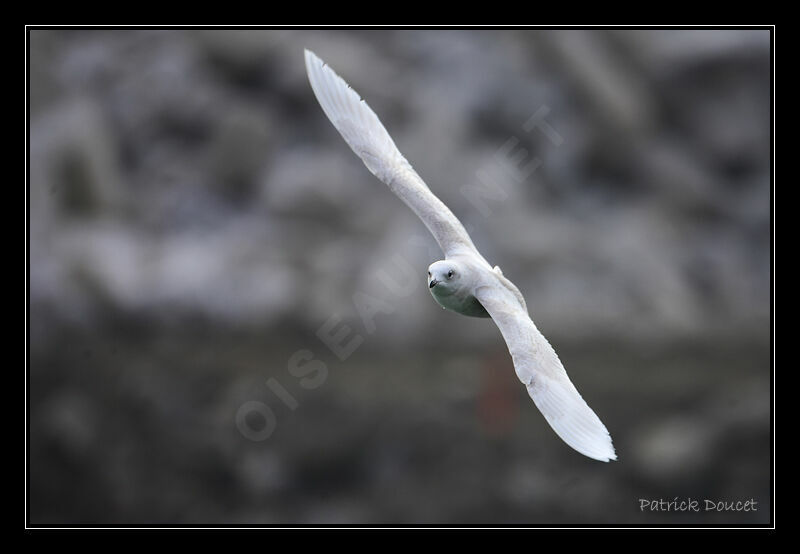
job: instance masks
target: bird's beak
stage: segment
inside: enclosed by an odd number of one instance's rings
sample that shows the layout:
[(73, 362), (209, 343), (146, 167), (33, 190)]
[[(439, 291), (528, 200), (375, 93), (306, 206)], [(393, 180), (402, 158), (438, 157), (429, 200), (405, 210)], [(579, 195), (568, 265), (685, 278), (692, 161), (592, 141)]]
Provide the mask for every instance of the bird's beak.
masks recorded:
[(429, 284), (429, 288), (432, 288), (438, 284), (438, 281), (434, 279), (432, 280), (431, 280)]

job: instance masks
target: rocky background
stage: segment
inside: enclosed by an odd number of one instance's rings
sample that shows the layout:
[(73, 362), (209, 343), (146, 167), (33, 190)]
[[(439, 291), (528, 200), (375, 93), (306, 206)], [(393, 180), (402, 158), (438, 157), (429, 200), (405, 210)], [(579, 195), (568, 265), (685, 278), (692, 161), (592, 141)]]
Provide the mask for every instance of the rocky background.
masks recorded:
[[(29, 347), (29, 516), (32, 523), (764, 523), (770, 520), (770, 259), (770, 37), (768, 31), (308, 31), (30, 30)], [(302, 49), (313, 49), (366, 99), (420, 175), (465, 224), (482, 253), (519, 286), (539, 327), (554, 345), (577, 387), (612, 433), (620, 460), (607, 465), (581, 457), (555, 437), (518, 382), (499, 332), (491, 322), (441, 311), (425, 288), (425, 267), (441, 257), (425, 228), (358, 160), (324, 116), (307, 82)], [(639, 500), (700, 499), (700, 512), (651, 512)], [(756, 511), (705, 511), (705, 501), (756, 500)]]

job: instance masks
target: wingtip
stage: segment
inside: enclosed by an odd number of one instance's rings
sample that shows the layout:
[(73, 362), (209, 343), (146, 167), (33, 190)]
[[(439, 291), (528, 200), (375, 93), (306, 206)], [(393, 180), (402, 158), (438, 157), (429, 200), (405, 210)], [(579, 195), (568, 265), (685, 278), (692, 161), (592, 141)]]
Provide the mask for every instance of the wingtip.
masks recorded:
[(611, 454), (601, 458), (595, 458), (598, 460), (606, 463), (614, 461), (617, 461), (617, 456), (615, 452), (612, 452)]
[(307, 66), (316, 59), (319, 59), (315, 54), (314, 52), (308, 49), (304, 48), (304, 58)]
[(610, 436), (603, 426), (604, 435), (597, 433), (593, 436), (584, 432), (576, 431), (572, 425), (564, 425), (554, 424), (549, 418), (548, 421), (559, 436), (566, 444), (582, 455), (594, 460), (606, 463), (612, 461), (617, 461), (617, 455)]
[(579, 452), (593, 459), (607, 463), (611, 461), (617, 461), (617, 455), (610, 436), (607, 433), (606, 438), (607, 443), (600, 452), (595, 451), (591, 452), (582, 450), (576, 448)]
[(575, 449), (578, 453), (583, 455), (591, 459), (601, 462), (607, 463), (613, 461), (617, 461), (617, 457), (615, 453), (610, 455), (606, 454), (589, 453), (581, 451), (582, 450)]
[[(583, 454), (596, 460), (604, 462), (617, 461), (617, 455), (610, 434), (603, 423), (597, 417), (597, 422), (602, 432), (596, 434), (595, 442), (591, 443), (581, 444), (579, 449), (575, 447), (579, 445), (570, 445)], [(597, 416), (592, 411), (592, 415), (596, 418)]]
[(615, 453), (609, 454), (594, 454), (580, 451), (576, 449), (576, 451), (585, 456), (591, 459), (602, 462), (606, 463), (614, 461), (617, 461), (617, 456)]
[(615, 461), (617, 457), (610, 434), (602, 422), (586, 403), (564, 373), (563, 379), (553, 379), (539, 380), (538, 385), (528, 386), (528, 392), (556, 434), (568, 445), (581, 454), (595, 460), (604, 462)]
[(308, 49), (304, 49), (304, 55), (307, 71), (311, 71), (314, 66), (320, 69), (324, 68), (325, 64), (323, 60), (312, 51)]

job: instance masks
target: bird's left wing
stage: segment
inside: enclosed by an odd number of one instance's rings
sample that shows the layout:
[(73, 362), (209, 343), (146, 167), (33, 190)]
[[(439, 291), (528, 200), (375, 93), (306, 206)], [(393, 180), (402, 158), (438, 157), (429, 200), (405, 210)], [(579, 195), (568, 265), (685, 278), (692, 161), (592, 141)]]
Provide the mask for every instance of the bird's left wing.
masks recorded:
[(553, 348), (540, 332), (511, 290), (499, 283), (479, 285), (475, 291), (475, 296), (487, 311), (500, 329), (512, 357), (516, 373), (527, 389), (534, 402), (558, 436), (574, 449), (591, 458), (602, 461), (617, 460), (609, 433), (604, 425), (583, 399), (569, 378)]
[(352, 149), (362, 160), (369, 170), (382, 181), (415, 212), (428, 228), (448, 258), (456, 253), (469, 251), (479, 255), (464, 227), (443, 202), (434, 195), (397, 148), (392, 139), (375, 113), (344, 80), (312, 52), (305, 50), (305, 61), (310, 84), (324, 112)]

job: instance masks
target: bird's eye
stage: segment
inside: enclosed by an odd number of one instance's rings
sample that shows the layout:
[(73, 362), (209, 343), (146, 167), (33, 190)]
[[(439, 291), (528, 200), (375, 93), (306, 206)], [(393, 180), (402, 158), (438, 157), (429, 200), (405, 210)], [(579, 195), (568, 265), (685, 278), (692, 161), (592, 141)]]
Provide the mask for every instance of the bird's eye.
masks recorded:
[(450, 270), (447, 275), (449, 277), (447, 278), (452, 278), (454, 273), (454, 271), (452, 270)]
[(428, 277), (432, 276), (431, 275), (431, 273), (429, 270), (427, 273)]

